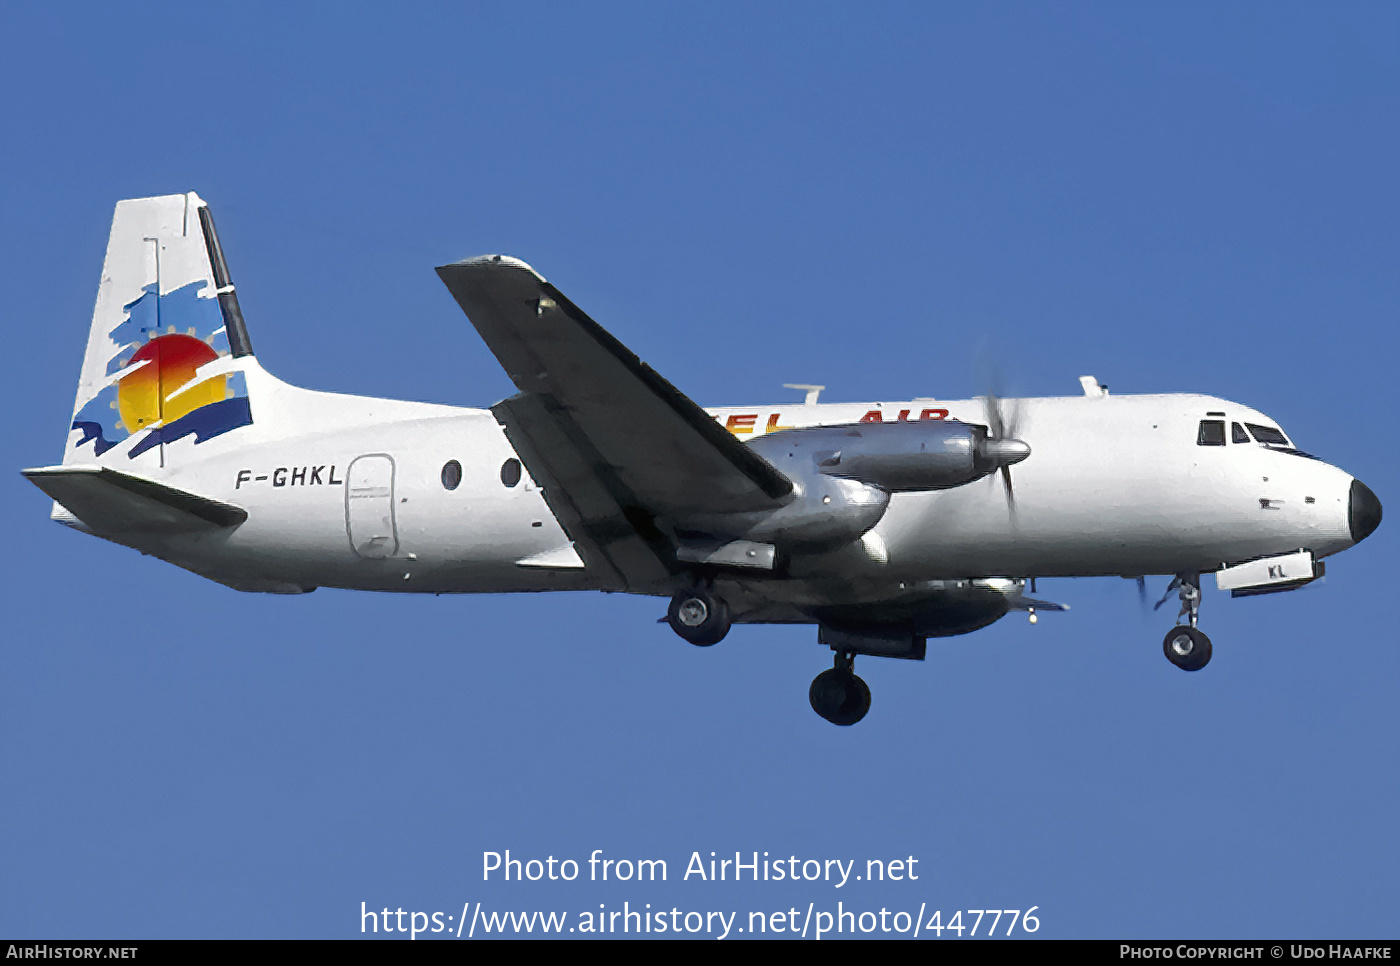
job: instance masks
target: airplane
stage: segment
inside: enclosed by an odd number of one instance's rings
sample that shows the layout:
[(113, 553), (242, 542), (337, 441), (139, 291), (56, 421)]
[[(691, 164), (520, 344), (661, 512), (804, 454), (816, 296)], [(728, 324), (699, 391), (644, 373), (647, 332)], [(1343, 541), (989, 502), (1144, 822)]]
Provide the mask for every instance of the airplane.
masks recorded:
[(437, 274), (520, 391), (486, 410), (310, 391), (281, 382), (256, 358), (209, 208), (194, 192), (117, 203), (62, 464), (21, 471), (53, 500), (52, 518), (72, 528), (131, 547), (240, 591), (297, 594), (323, 587), (433, 594), (595, 590), (669, 598), (665, 621), (686, 642), (714, 646), (735, 623), (813, 623), (834, 664), (811, 682), (809, 701), (820, 717), (844, 727), (865, 717), (871, 691), (853, 669), (857, 655), (923, 660), (928, 639), (970, 633), (1010, 613), (1067, 609), (1032, 596), (1038, 577), (1171, 575), (1182, 610), (1162, 644), (1168, 661), (1189, 672), (1211, 659), (1212, 641), (1197, 627), (1203, 573), (1237, 597), (1294, 590), (1323, 575), (1323, 558), (1354, 546), (1380, 525), (1382, 505), (1366, 484), (1297, 448), (1275, 420), (1250, 407), (1204, 394), (1114, 395), (1088, 375), (1076, 397), (822, 403), (820, 386), (796, 385), (803, 402), (703, 409), (654, 371), (523, 261), (498, 254), (443, 265)]

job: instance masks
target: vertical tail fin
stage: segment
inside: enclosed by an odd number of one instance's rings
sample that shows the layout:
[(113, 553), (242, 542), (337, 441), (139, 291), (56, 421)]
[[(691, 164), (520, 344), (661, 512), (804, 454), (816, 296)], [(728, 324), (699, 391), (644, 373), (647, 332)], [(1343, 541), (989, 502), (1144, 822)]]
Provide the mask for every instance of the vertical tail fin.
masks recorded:
[(253, 422), (243, 370), (252, 357), (252, 348), (209, 210), (194, 192), (186, 194), (122, 201), (116, 205), (63, 463), (101, 463), (125, 470), (156, 475), (184, 450)]

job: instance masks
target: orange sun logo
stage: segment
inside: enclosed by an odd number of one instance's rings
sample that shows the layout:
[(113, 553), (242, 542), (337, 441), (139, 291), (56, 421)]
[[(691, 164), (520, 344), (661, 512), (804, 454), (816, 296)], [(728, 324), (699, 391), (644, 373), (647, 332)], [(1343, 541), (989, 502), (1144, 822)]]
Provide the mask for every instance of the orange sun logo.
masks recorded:
[(209, 345), (195, 336), (170, 332), (153, 338), (138, 350), (125, 365), (135, 365), (144, 361), (145, 365), (123, 377), (119, 382), (117, 403), (122, 427), (132, 434), (155, 425), (168, 424), (198, 408), (224, 399), (226, 395), (226, 377), (218, 376), (191, 384), (199, 367), (218, 358), (218, 353)]

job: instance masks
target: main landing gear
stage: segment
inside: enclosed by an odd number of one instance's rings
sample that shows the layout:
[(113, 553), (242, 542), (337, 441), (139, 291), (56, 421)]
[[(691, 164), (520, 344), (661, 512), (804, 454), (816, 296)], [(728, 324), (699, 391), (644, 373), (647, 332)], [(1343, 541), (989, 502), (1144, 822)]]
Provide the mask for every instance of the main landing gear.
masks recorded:
[(811, 705), (818, 715), (836, 725), (849, 726), (859, 722), (868, 712), (871, 702), (871, 693), (865, 682), (853, 672), (854, 655), (848, 651), (837, 651), (833, 668), (823, 672), (814, 679), (809, 690), (809, 698)]
[[(825, 720), (841, 726), (853, 725), (865, 717), (871, 705), (871, 693), (865, 682), (853, 672), (854, 651), (837, 649), (832, 668), (816, 676), (809, 689), (809, 698), (812, 708)], [(727, 603), (709, 588), (698, 585), (675, 594), (668, 608), (666, 621), (679, 636), (697, 646), (710, 646), (724, 638), (731, 626)]]
[(1199, 574), (1181, 574), (1173, 581), (1182, 603), (1178, 618), (1187, 617), (1189, 624), (1180, 624), (1168, 632), (1163, 642), (1163, 651), (1168, 660), (1179, 668), (1188, 671), (1201, 670), (1210, 660), (1213, 652), (1210, 638), (1196, 627), (1200, 602)]
[(710, 646), (717, 643), (725, 637), (731, 626), (726, 601), (706, 588), (696, 587), (676, 594), (668, 607), (667, 622), (680, 637), (697, 646)]

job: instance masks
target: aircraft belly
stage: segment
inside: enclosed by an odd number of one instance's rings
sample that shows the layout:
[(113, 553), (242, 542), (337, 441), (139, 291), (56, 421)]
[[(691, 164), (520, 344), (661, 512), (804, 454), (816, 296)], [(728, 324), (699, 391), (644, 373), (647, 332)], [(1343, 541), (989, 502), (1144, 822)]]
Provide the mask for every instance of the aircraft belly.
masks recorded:
[[(522, 568), (513, 561), (554, 549), (563, 536), (513, 537), (501, 527), (486, 532), (468, 527), (437, 527), (430, 534), (414, 526), (411, 519), (399, 528), (397, 550), (382, 556), (363, 556), (350, 544), (343, 503), (335, 506), (304, 505), (251, 513), (249, 520), (234, 532), (173, 538), (150, 550), (184, 567), (229, 583), (234, 579), (272, 581), (300, 586), (429, 593), (502, 592), (584, 589), (590, 586), (591, 576), (583, 569)], [(528, 535), (542, 532), (526, 522), (523, 528)]]

